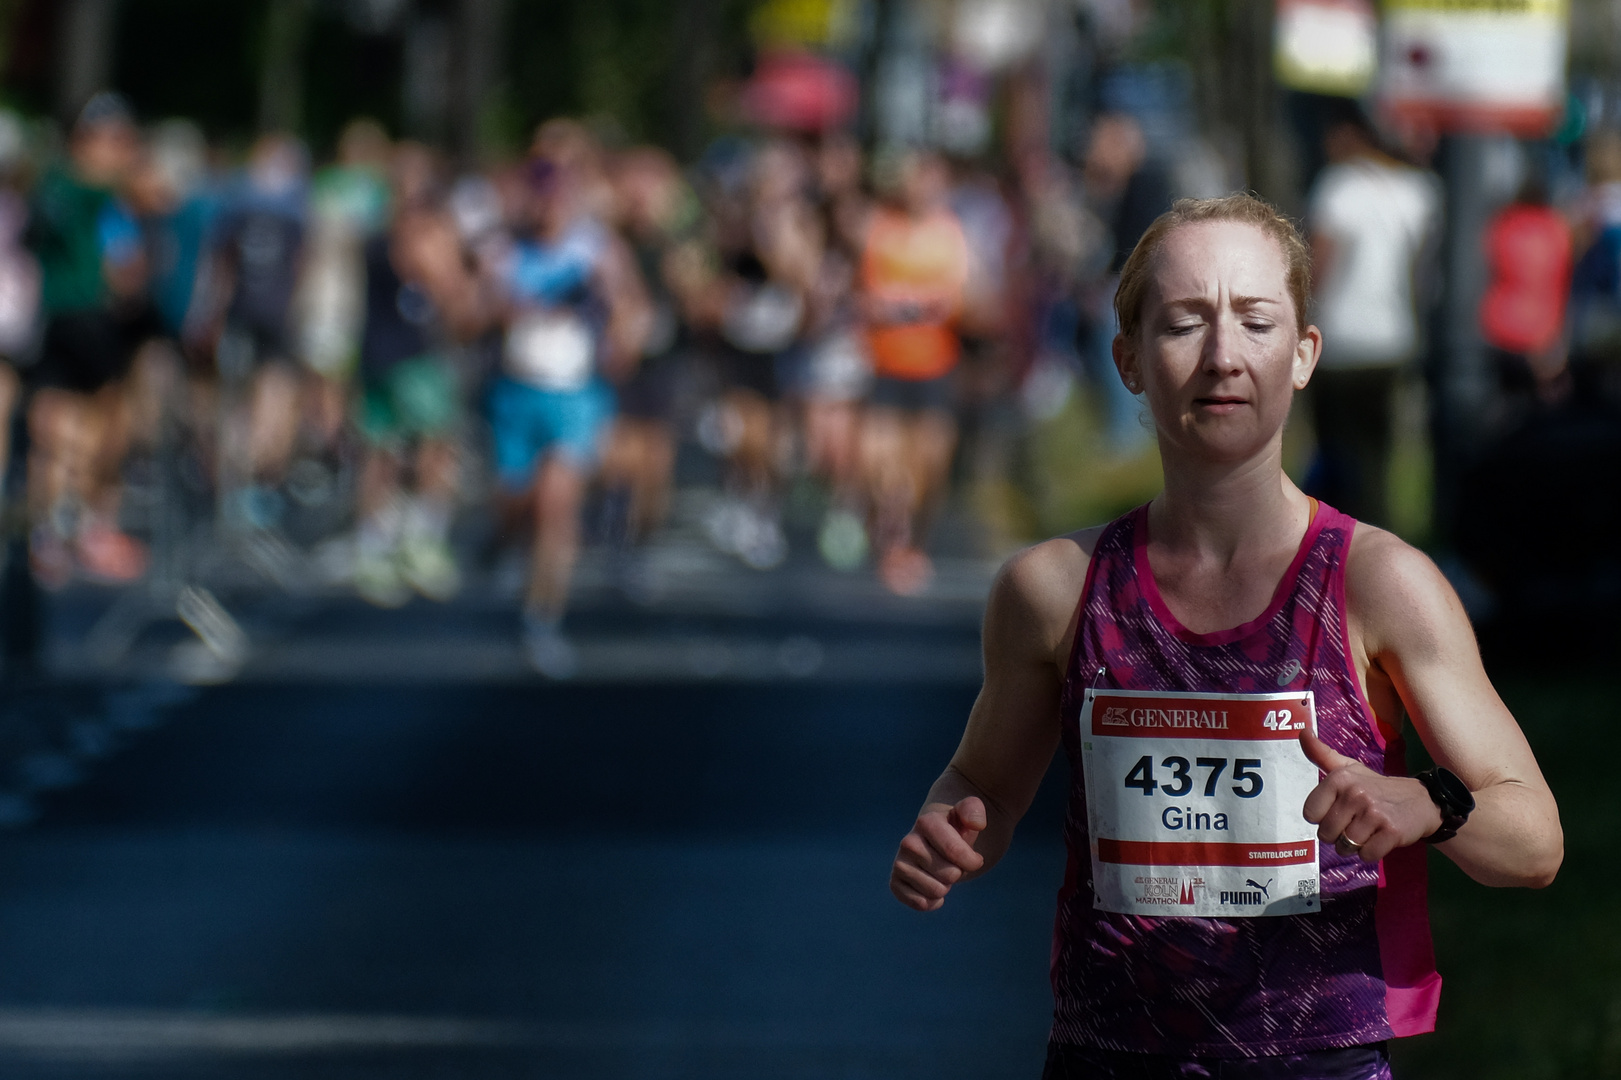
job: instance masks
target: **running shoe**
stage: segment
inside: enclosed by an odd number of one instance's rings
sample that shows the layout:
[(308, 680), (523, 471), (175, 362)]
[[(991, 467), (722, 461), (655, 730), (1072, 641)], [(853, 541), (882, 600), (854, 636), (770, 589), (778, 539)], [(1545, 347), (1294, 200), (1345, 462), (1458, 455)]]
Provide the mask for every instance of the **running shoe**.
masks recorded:
[(749, 568), (757, 570), (769, 570), (780, 566), (786, 559), (788, 552), (787, 540), (780, 522), (770, 512), (756, 508), (750, 508), (747, 527), (737, 555)]
[(36, 579), (42, 587), (54, 591), (65, 587), (72, 579), (75, 567), (74, 556), (70, 545), (54, 529), (39, 527), (32, 531), (29, 546), (29, 558), (32, 571)]
[(717, 502), (706, 514), (704, 520), (704, 529), (711, 542), (719, 550), (730, 555), (739, 555), (747, 542), (751, 519), (747, 503), (727, 495)]
[(357, 554), (354, 565), (353, 580), (356, 591), (366, 601), (376, 606), (389, 609), (401, 607), (411, 598), (411, 587), (403, 580), (395, 560), (387, 552), (366, 552)]
[(847, 572), (857, 569), (866, 561), (869, 551), (869, 540), (862, 518), (848, 510), (834, 509), (826, 514), (818, 532), (817, 545), (822, 558), (830, 568)]
[(578, 650), (562, 633), (558, 619), (527, 612), (524, 616), (523, 646), (527, 659), (536, 672), (549, 679), (561, 681), (572, 678), (578, 671)]
[(269, 529), (277, 527), (281, 522), (286, 510), (286, 500), (278, 491), (266, 485), (254, 484), (245, 487), (234, 493), (228, 502), (228, 517), (232, 524), (251, 529)]
[(460, 590), (461, 578), (455, 559), (447, 543), (418, 536), (405, 541), (398, 552), (397, 561), (399, 572), (404, 582), (428, 599), (438, 602), (447, 602)]
[(144, 575), (149, 560), (146, 546), (124, 533), (107, 525), (92, 522), (82, 528), (75, 543), (75, 553), (80, 570), (88, 579), (106, 584), (126, 584), (137, 580)]
[(880, 579), (886, 588), (897, 595), (910, 597), (922, 594), (932, 582), (934, 575), (932, 560), (922, 551), (911, 547), (897, 547), (885, 552), (880, 560), (878, 570)]

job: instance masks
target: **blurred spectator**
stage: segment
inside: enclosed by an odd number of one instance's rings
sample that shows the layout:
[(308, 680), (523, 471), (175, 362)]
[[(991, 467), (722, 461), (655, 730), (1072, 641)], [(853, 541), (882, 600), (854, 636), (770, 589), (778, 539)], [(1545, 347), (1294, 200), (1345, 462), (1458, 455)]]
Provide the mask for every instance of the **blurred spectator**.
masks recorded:
[(301, 369), (297, 361), (291, 305), (302, 269), (308, 206), (307, 170), (303, 147), (288, 136), (271, 134), (257, 139), (241, 177), (227, 196), (216, 225), (211, 270), (212, 302), (198, 326), (205, 347), (212, 346), (222, 383), (224, 408), (230, 416), (221, 424), (220, 487), (229, 521), (259, 529), (277, 526), (285, 505), (277, 489), (285, 476), (300, 424)]
[(432, 600), (449, 600), (459, 588), (460, 575), (448, 543), (459, 471), (455, 437), (463, 414), (459, 383), (450, 355), (454, 344), (482, 331), (490, 309), (450, 216), (431, 204), (402, 203), (387, 234), (368, 241), (365, 251), (365, 321), (360, 353), (361, 394), (356, 422), (367, 449), (358, 495), (359, 528), (356, 544), (355, 584), (362, 597), (383, 607), (399, 606), (413, 589)]
[(102, 93), (85, 105), (72, 132), (67, 163), (50, 166), (35, 189), (27, 236), (42, 271), (42, 304), (46, 319), (41, 358), (32, 373), (34, 388), (30, 406), (29, 498), (32, 523), (31, 559), (38, 578), (47, 585), (64, 585), (75, 568), (98, 580), (121, 582), (141, 577), (147, 560), (145, 548), (119, 528), (120, 473), (128, 441), (128, 377), (137, 347), (159, 329), (146, 294), (148, 266), (138, 227), (118, 194), (141, 154), (139, 137), (127, 105), (116, 95)]
[(1487, 226), (1483, 242), (1490, 280), (1480, 308), (1481, 327), (1511, 420), (1523, 417), (1538, 401), (1551, 398), (1566, 371), (1565, 318), (1572, 273), (1572, 236), (1565, 218), (1549, 206), (1545, 184), (1540, 176), (1533, 175), (1522, 187), (1516, 199), (1496, 213)]
[(898, 162), (883, 204), (875, 210), (867, 227), (860, 276), (865, 331), (875, 374), (862, 431), (862, 460), (870, 495), (880, 578), (893, 592), (911, 596), (926, 587), (934, 573), (922, 545), (927, 523), (942, 499), (957, 436), (953, 374), (962, 353), (955, 326), (962, 309), (970, 262), (963, 229), (949, 205), (950, 175), (944, 160), (929, 152), (911, 152)]
[[(1113, 341), (1118, 331), (1113, 301), (1120, 269), (1151, 222), (1171, 206), (1172, 194), (1168, 173), (1149, 156), (1146, 139), (1138, 120), (1126, 113), (1104, 113), (1094, 118), (1083, 165), (1084, 186), (1093, 213), (1108, 226), (1108, 244), (1113, 247), (1103, 275), (1089, 291), (1090, 348), (1082, 351), (1092, 380), (1104, 403), (1111, 444), (1116, 454), (1132, 454), (1147, 445), (1151, 438), (1141, 421), (1141, 405), (1125, 389), (1113, 367)], [(1085, 222), (1078, 226), (1084, 237)]]
[(1586, 159), (1587, 187), (1575, 209), (1574, 238), (1578, 257), (1572, 273), (1570, 300), (1570, 354), (1573, 367), (1602, 390), (1615, 379), (1607, 373), (1621, 357), (1621, 132), (1604, 131), (1596, 132), (1588, 145)]
[(568, 677), (576, 666), (575, 652), (560, 628), (580, 543), (582, 505), (586, 488), (597, 465), (614, 408), (610, 379), (622, 378), (639, 358), (647, 329), (648, 306), (632, 255), (589, 209), (599, 176), (588, 134), (572, 123), (551, 121), (537, 134), (537, 154), (529, 163), (518, 234), (503, 274), (509, 304), (502, 366), (490, 389), (488, 403), (496, 468), (509, 529), (527, 515), (533, 522), (533, 539), (524, 604), (525, 649), (535, 669), (550, 677)]
[(1319, 452), (1309, 487), (1319, 496), (1359, 520), (1388, 526), (1387, 478), (1392, 436), (1393, 397), (1402, 369), (1417, 357), (1421, 342), (1414, 281), (1419, 256), (1437, 228), (1440, 199), (1438, 179), (1384, 153), (1370, 121), (1352, 103), (1327, 127), (1325, 135), (1326, 165), (1309, 198), (1308, 225), (1313, 249), (1316, 319), (1324, 337), (1323, 355), (1312, 383), (1311, 397)]

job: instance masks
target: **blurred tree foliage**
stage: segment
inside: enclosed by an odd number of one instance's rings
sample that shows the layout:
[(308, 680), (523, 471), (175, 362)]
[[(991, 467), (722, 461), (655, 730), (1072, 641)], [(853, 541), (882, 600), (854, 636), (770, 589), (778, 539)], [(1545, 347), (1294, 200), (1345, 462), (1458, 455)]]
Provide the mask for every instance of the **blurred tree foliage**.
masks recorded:
[(513, 0), (509, 11), (508, 114), (526, 131), (551, 115), (582, 115), (631, 139), (661, 142), (688, 156), (700, 147), (708, 124), (705, 94), (712, 79), (738, 75), (746, 69), (750, 50), (746, 26), (752, 0)]
[[(745, 76), (752, 57), (747, 22), (753, 0), (503, 0), (499, 63), (478, 121), (485, 144), (516, 149), (536, 123), (554, 115), (584, 116), (606, 131), (661, 142), (688, 156), (701, 148), (711, 130), (707, 90), (715, 80)], [(269, 0), (117, 0), (111, 49), (114, 81), (145, 117), (188, 116), (217, 137), (244, 142), (260, 119), (260, 85), (270, 12)], [(371, 0), (308, 0), (300, 40), (302, 86), (299, 128), (319, 153), (328, 149), (345, 120), (357, 115), (372, 115), (398, 134), (404, 123), (406, 30), (415, 16), (430, 15), (456, 26), (459, 0), (403, 0), (397, 5)], [(65, 0), (0, 0), (0, 87), (6, 101), (31, 113), (47, 113), (52, 109), (59, 27)], [(394, 13), (382, 22), (364, 14), (385, 9)]]

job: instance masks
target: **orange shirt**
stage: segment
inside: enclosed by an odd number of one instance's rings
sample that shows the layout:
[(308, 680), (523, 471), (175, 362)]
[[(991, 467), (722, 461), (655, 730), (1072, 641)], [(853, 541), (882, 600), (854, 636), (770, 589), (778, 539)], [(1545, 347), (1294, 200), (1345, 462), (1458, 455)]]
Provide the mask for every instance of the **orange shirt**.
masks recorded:
[(868, 296), (884, 304), (928, 306), (936, 316), (941, 309), (949, 313), (942, 319), (867, 324), (866, 334), (875, 372), (886, 377), (916, 380), (932, 379), (949, 373), (958, 361), (961, 347), (954, 328), (969, 274), (969, 255), (962, 227), (950, 210), (941, 210), (921, 219), (887, 208), (876, 211), (868, 228), (861, 266), (861, 286)]

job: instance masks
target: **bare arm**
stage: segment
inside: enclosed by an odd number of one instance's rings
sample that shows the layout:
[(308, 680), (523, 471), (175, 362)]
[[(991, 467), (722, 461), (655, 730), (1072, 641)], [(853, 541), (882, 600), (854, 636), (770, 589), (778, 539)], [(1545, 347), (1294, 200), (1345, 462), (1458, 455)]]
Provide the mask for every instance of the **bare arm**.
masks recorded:
[(629, 248), (616, 236), (611, 241), (598, 264), (596, 278), (608, 308), (608, 322), (605, 339), (604, 371), (612, 380), (619, 381), (629, 376), (637, 364), (652, 321), (652, 310), (644, 281)]
[[(1369, 697), (1381, 713), (1404, 708), (1435, 763), (1456, 773), (1472, 792), (1477, 806), (1457, 836), (1438, 847), (1474, 879), (1488, 885), (1541, 887), (1551, 883), (1563, 858), (1562, 832), (1554, 798), (1519, 727), (1486, 676), (1470, 624), (1453, 590), (1428, 558), (1387, 533), (1362, 528), (1354, 541), (1347, 571), (1347, 590), (1354, 649), (1365, 656)], [(1359, 843), (1368, 834), (1361, 856), (1373, 862), (1395, 848), (1417, 842), (1440, 827), (1440, 813), (1421, 784), (1408, 778), (1378, 777), (1359, 766), (1337, 763), (1307, 803), (1307, 817), (1320, 822), (1319, 838), (1330, 843), (1343, 833)]]
[[(912, 829), (902, 841), (892, 868), (891, 889), (903, 903), (922, 911), (938, 909), (952, 885), (986, 871), (1006, 852), (1016, 824), (1028, 809), (1059, 743), (1059, 695), (1072, 618), (1084, 581), (1088, 557), (1075, 538), (1052, 540), (1021, 553), (1006, 565), (993, 587), (984, 622), (985, 679), (961, 742), (948, 767), (932, 787)], [(1094, 536), (1080, 538), (1089, 550)]]

